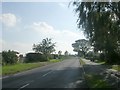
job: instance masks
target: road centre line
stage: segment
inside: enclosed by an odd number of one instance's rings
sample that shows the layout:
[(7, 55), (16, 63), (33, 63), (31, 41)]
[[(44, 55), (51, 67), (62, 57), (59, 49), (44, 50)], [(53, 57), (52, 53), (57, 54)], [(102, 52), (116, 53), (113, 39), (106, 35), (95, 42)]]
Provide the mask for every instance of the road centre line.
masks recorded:
[(24, 88), (29, 85), (29, 83), (24, 85), (17, 90), (19, 90), (23, 88)]
[(11, 76), (3, 76), (5, 77), (0, 77), (0, 79), (4, 79), (9, 77)]
[(43, 77), (47, 75), (52, 72), (54, 71), (50, 71), (45, 74), (41, 76)]

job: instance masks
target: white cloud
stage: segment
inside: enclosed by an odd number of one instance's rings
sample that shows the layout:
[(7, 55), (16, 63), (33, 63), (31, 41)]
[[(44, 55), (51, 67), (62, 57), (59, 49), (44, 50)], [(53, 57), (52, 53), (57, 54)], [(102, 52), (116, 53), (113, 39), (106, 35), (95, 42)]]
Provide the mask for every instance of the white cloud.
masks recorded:
[(1, 45), (0, 47), (2, 47), (2, 50), (12, 50), (17, 51), (22, 54), (24, 54), (28, 52), (32, 52), (32, 45), (34, 44), (25, 43), (19, 42), (11, 43), (13, 42), (8, 42), (4, 40), (1, 41), (3, 42), (0, 42), (2, 46)]
[(15, 24), (21, 20), (17, 18), (14, 14), (10, 13), (4, 13), (6, 14), (1, 14), (0, 16), (0, 20), (5, 26), (10, 27), (15, 27), (13, 26), (17, 25)]
[(53, 41), (57, 42), (56, 47), (56, 49), (57, 51), (62, 50), (63, 52), (67, 50), (68, 51), (71, 53), (73, 53), (73, 49), (71, 45), (71, 44), (75, 42), (75, 40), (85, 38), (82, 32), (77, 31), (75, 32), (68, 30), (57, 30), (55, 29), (51, 26), (44, 22), (36, 22), (32, 24), (31, 27), (32, 30), (37, 32), (37, 35), (39, 32), (39, 36), (40, 35), (42, 39), (48, 37), (48, 38), (52, 38), (53, 40)]
[(67, 7), (65, 6), (67, 5), (63, 3), (59, 3), (59, 6), (63, 8)]
[(24, 32), (25, 31), (28, 29), (31, 30), (27, 33), (29, 34), (29, 32), (33, 34), (33, 36), (37, 39), (31, 39), (33, 37), (30, 38), (28, 38), (32, 40), (29, 42), (23, 43), (18, 41), (14, 42), (9, 42), (4, 40), (0, 40), (0, 46), (1, 44), (0, 49), (2, 46), (2, 50), (14, 50), (24, 54), (30, 52), (32, 52), (32, 47), (33, 43), (38, 43), (40, 42), (36, 40), (40, 40), (40, 41), (45, 38), (48, 37), (48, 38), (52, 38), (52, 41), (55, 42), (56, 42), (56, 51), (57, 53), (60, 49), (61, 51), (62, 49), (63, 55), (66, 50), (70, 53), (74, 53), (71, 44), (75, 42), (75, 40), (79, 39), (84, 38), (83, 33), (78, 31), (74, 32), (76, 31), (64, 30), (57, 30), (55, 29), (50, 25), (45, 22), (34, 22), (29, 28), (25, 28)]

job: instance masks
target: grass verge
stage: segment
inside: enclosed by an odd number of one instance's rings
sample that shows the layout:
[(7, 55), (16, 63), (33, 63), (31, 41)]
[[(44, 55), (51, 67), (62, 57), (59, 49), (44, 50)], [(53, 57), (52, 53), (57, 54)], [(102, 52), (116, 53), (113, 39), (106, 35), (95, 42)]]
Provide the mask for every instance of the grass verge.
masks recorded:
[(86, 74), (85, 76), (87, 84), (88, 84), (89, 88), (111, 88), (109, 84), (101, 77), (103, 76), (92, 74)]
[(105, 61), (95, 60), (95, 63), (104, 64), (105, 64)]
[(120, 65), (112, 65), (112, 69), (119, 71), (120, 71)]
[(80, 63), (81, 65), (85, 65), (85, 62), (81, 59), (80, 58)]
[(2, 71), (2, 74), (3, 76), (6, 75), (14, 74), (20, 72), (28, 70), (39, 67), (52, 63), (60, 62), (62, 60), (53, 59), (47, 62), (43, 62), (29, 63), (21, 63), (13, 65), (8, 65), (2, 66), (2, 70), (1, 68)]
[(52, 59), (48, 61), (53, 63), (57, 62), (60, 62), (62, 60), (58, 59)]

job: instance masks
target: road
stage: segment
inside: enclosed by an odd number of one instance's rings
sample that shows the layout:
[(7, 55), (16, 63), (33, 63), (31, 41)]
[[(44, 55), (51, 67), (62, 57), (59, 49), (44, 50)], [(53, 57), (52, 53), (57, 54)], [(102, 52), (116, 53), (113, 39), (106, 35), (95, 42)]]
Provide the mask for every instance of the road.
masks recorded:
[(2, 88), (16, 88), (18, 90), (25, 88), (81, 88), (85, 87), (85, 84), (83, 76), (83, 71), (79, 63), (79, 59), (76, 57), (72, 57), (72, 58), (64, 60), (61, 62), (55, 63), (45, 66), (41, 67), (31, 70), (17, 74), (11, 76), (3, 79), (2, 82)]

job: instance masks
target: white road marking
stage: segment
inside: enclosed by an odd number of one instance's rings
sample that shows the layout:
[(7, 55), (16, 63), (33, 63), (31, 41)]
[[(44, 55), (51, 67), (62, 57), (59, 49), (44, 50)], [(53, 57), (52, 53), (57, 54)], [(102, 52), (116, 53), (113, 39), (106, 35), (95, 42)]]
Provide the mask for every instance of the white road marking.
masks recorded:
[(29, 85), (29, 84), (30, 83), (26, 84), (18, 89), (19, 90), (23, 88), (24, 88)]
[(0, 77), (0, 79), (4, 79), (9, 77), (11, 76), (3, 76), (5, 77)]
[(46, 76), (47, 75), (52, 72), (54, 71), (49, 71), (49, 72), (43, 75), (42, 77)]

